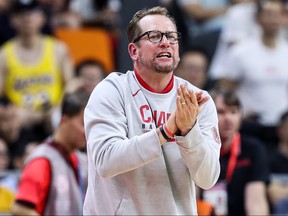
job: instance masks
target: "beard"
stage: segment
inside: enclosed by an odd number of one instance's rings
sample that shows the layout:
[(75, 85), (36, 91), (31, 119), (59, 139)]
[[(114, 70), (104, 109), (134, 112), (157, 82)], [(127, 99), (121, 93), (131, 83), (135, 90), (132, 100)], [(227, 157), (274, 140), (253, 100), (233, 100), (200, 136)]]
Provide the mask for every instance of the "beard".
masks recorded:
[(163, 66), (156, 64), (154, 66), (154, 71), (155, 71), (159, 73), (167, 74), (174, 70), (176, 68), (175, 65), (176, 64), (174, 64)]
[(158, 59), (154, 58), (156, 59), (153, 59), (152, 63), (148, 63), (142, 60), (144, 59), (140, 58), (139, 59), (139, 63), (147, 68), (149, 68), (154, 71), (158, 73), (167, 74), (173, 71), (174, 71), (174, 70), (177, 66), (179, 62), (174, 59), (171, 64), (166, 65), (162, 65), (158, 64), (156, 60)]

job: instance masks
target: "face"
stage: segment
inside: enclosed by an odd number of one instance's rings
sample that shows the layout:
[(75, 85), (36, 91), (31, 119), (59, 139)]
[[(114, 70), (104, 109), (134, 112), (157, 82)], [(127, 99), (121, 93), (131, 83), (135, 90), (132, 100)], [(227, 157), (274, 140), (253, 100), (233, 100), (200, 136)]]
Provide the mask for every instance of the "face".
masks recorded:
[[(146, 70), (155, 72), (160, 73), (169, 73), (174, 70), (177, 66), (179, 61), (179, 44), (170, 44), (165, 36), (163, 36), (162, 41), (158, 43), (154, 43), (150, 42), (146, 34), (138, 43), (138, 45), (133, 43), (129, 43), (129, 52), (131, 57), (134, 62), (135, 66), (138, 70)], [(139, 25), (142, 30), (142, 33), (152, 30), (157, 30), (162, 32), (173, 31), (177, 31), (176, 28), (170, 19), (164, 16), (160, 15), (150, 15), (146, 16), (140, 20)]]
[(3, 171), (7, 169), (8, 168), (9, 160), (8, 151), (6, 143), (2, 140), (0, 138), (0, 171)]
[(207, 60), (205, 56), (203, 54), (196, 52), (189, 52), (184, 54), (181, 58), (180, 64), (179, 65), (177, 69), (177, 75), (188, 81), (199, 88), (203, 88), (204, 85), (206, 81)]
[(220, 135), (222, 142), (228, 139), (232, 138), (235, 132), (239, 130), (241, 119), (241, 113), (238, 107), (236, 106), (228, 106), (224, 103), (223, 98), (222, 96), (217, 96), (215, 100), (215, 103), (218, 115), (219, 125), (219, 129)]
[(95, 65), (87, 65), (83, 67), (80, 72), (80, 77), (82, 78), (84, 82), (84, 86), (83, 87), (86, 92), (91, 93), (97, 84), (104, 78), (103, 75), (104, 72), (102, 71), (101, 67), (99, 67)]
[(67, 145), (69, 142), (69, 148), (73, 149), (77, 149), (84, 148), (86, 145), (86, 141), (84, 127), (84, 120), (83, 115), (84, 117), (84, 111), (81, 111), (79, 114), (72, 117), (65, 116), (63, 122), (63, 127), (66, 133)]
[(24, 34), (25, 35), (34, 33), (38, 33), (41, 29), (44, 23), (45, 19), (44, 20), (44, 15), (41, 11), (37, 10), (28, 10), (14, 15), (12, 19), (12, 23), (13, 25), (20, 34)]
[(269, 34), (277, 34), (282, 26), (284, 21), (284, 9), (282, 4), (277, 2), (268, 2), (264, 4), (263, 11), (258, 15), (258, 19), (259, 23), (262, 27), (264, 33)]

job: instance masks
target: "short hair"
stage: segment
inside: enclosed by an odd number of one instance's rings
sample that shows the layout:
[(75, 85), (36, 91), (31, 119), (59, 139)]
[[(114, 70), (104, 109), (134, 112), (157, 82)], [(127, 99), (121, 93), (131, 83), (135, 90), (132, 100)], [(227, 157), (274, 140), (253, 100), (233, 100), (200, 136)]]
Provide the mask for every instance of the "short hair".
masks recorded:
[(106, 71), (104, 66), (100, 61), (93, 59), (84, 59), (84, 60), (80, 62), (76, 65), (75, 72), (77, 74), (75, 74), (78, 78), (80, 75), (80, 73), (83, 68), (88, 65), (91, 65), (99, 67), (103, 73), (102, 74), (104, 78), (106, 75)]
[(43, 8), (39, 2), (37, 1), (39, 0), (14, 0), (12, 4), (11, 10), (12, 14), (16, 14), (21, 13), (25, 11), (35, 10), (42, 11), (43, 13)]
[[(202, 47), (198, 46), (193, 47), (195, 46), (191, 47), (189, 47), (182, 52), (180, 56), (180, 60), (181, 58), (182, 57), (186, 55), (184, 54), (191, 53), (198, 53), (202, 55), (206, 59), (207, 63), (207, 67), (208, 67), (211, 61), (210, 57), (207, 51), (207, 50)], [(207, 70), (206, 72), (208, 72)]]
[(66, 115), (72, 117), (77, 115), (82, 111), (84, 110), (85, 106), (86, 106), (90, 95), (87, 93), (83, 91), (78, 91), (71, 93), (67, 93), (63, 96), (62, 103), (61, 111), (62, 115)]
[(129, 43), (130, 42), (131, 42), (138, 36), (142, 33), (142, 31), (139, 25), (139, 21), (146, 16), (151, 15), (162, 15), (170, 19), (175, 26), (175, 28), (177, 28), (176, 23), (173, 17), (169, 15), (169, 14), (168, 10), (164, 7), (156, 6), (158, 7), (148, 8), (147, 10), (147, 8), (140, 10), (134, 14), (134, 15), (128, 25), (127, 34)]
[(210, 91), (209, 92), (210, 95), (215, 102), (216, 98), (220, 96), (223, 97), (223, 101), (225, 105), (230, 106), (235, 106), (241, 109), (241, 103), (239, 98), (234, 90), (230, 90), (222, 88), (215, 88)]

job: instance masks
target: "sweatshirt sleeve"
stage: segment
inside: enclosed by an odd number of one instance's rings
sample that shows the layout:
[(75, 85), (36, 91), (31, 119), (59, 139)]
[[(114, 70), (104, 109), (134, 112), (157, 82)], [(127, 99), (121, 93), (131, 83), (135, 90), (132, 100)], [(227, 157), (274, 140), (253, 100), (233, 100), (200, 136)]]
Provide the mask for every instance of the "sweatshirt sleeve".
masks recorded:
[(197, 119), (196, 123), (189, 133), (185, 137), (179, 136), (175, 136), (176, 142), (179, 146), (180, 153), (186, 165), (187, 166), (194, 181), (198, 186), (204, 189), (207, 189), (213, 186), (216, 182), (219, 176), (220, 172), (220, 165), (219, 158), (220, 154), (221, 142), (219, 137), (218, 122), (216, 108), (211, 97), (203, 106), (200, 114)]
[(106, 78), (107, 79), (98, 84), (92, 93), (85, 109), (84, 115), (85, 133), (87, 141), (87, 146), (88, 156), (92, 157), (93, 166), (102, 178), (109, 178), (133, 170), (150, 162), (162, 156), (162, 152), (160, 142), (155, 129), (144, 134), (140, 134), (128, 139), (128, 134), (127, 119), (124, 107), (124, 95), (121, 89), (110, 80)]

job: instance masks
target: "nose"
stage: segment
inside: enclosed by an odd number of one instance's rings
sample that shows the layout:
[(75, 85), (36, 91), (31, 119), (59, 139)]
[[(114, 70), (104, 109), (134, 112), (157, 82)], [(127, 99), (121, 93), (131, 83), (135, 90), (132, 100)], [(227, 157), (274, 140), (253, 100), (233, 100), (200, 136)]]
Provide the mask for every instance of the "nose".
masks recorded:
[(163, 35), (162, 39), (159, 44), (161, 46), (165, 46), (166, 47), (170, 46), (170, 43), (166, 36), (167, 35)]

